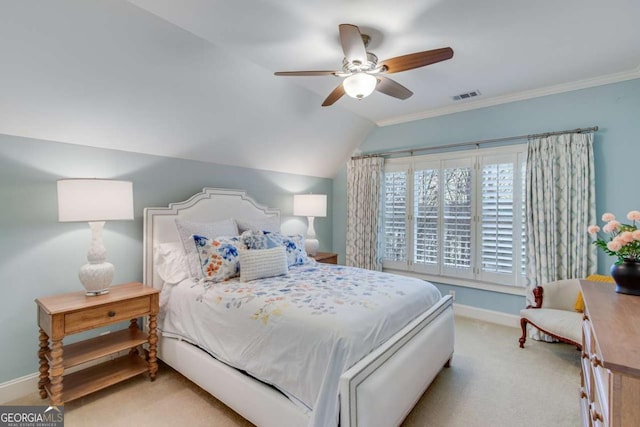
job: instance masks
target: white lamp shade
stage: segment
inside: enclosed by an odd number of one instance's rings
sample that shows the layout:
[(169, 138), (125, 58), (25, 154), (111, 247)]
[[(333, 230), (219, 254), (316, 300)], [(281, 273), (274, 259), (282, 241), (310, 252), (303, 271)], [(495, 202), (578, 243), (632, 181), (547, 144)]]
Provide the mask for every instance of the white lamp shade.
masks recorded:
[(58, 209), (58, 216), (60, 222), (124, 220), (133, 220), (133, 202), (132, 183), (128, 181), (122, 181), (99, 179), (63, 179), (57, 181)]
[(327, 196), (323, 194), (304, 194), (300, 195), (294, 195), (294, 201), (293, 214), (297, 216), (318, 217), (326, 217), (327, 213)]
[(353, 98), (360, 99), (367, 97), (374, 91), (377, 84), (377, 79), (373, 76), (364, 72), (360, 72), (344, 79), (343, 84), (344, 89), (347, 95)]

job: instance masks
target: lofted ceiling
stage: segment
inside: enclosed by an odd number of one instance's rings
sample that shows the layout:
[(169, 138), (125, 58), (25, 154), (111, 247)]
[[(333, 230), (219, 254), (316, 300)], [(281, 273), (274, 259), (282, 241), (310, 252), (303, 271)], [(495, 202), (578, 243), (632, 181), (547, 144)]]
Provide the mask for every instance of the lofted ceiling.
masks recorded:
[[(308, 175), (332, 177), (375, 126), (401, 122), (560, 91), (640, 77), (640, 3), (636, 0), (566, 0), (560, 1), (478, 0), (323, 0), (143, 0), (92, 2), (61, 0), (49, 2), (0, 0), (0, 133), (93, 146)], [(319, 105), (340, 82), (338, 77), (275, 77), (274, 71), (341, 69), (343, 55), (337, 30), (340, 23), (353, 23), (372, 38), (368, 48), (382, 60), (405, 54), (449, 46), (456, 52), (451, 60), (391, 75), (415, 94), (404, 102), (377, 92), (360, 101), (345, 96), (329, 108)], [(479, 89), (481, 96), (454, 102), (451, 96)]]

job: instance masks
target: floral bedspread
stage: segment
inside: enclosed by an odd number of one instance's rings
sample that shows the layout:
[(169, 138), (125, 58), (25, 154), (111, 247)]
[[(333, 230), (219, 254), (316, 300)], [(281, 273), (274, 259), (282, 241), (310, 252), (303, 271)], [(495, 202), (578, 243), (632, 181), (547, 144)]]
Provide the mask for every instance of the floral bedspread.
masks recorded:
[(315, 263), (291, 267), (287, 275), (247, 282), (233, 280), (219, 283), (197, 284), (188, 280), (176, 285), (166, 285), (162, 292), (160, 327), (164, 334), (182, 337), (198, 345), (226, 363), (278, 388), (297, 404), (312, 411), (311, 426), (338, 425), (338, 385), (340, 375), (441, 298), (439, 291), (430, 283), (417, 279), (355, 268)]

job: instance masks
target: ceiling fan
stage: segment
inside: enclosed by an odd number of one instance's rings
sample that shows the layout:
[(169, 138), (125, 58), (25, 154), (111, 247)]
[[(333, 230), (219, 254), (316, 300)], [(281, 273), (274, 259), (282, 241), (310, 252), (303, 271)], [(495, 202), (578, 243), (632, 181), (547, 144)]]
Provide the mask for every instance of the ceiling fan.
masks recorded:
[(403, 100), (412, 96), (413, 92), (395, 81), (382, 75), (399, 72), (421, 67), (453, 58), (453, 50), (449, 47), (414, 53), (396, 57), (379, 62), (376, 55), (366, 50), (370, 38), (367, 34), (362, 34), (357, 26), (349, 24), (339, 24), (340, 40), (344, 54), (342, 70), (336, 71), (297, 71), (277, 72), (273, 73), (278, 76), (317, 76), (332, 75), (345, 78), (329, 95), (324, 101), (322, 106), (330, 106), (345, 94), (357, 99), (361, 99), (368, 96), (375, 90), (390, 96)]

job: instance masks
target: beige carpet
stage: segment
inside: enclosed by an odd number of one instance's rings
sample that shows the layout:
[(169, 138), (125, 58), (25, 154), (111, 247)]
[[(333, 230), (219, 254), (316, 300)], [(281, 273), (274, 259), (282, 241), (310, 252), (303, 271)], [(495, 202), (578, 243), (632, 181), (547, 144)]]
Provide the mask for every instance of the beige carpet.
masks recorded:
[[(462, 318), (456, 318), (456, 344), (452, 366), (440, 373), (402, 425), (408, 427), (440, 426), (481, 427), (580, 426), (578, 393), (579, 383), (579, 353), (574, 347), (564, 344), (549, 344), (527, 340), (526, 349), (518, 349), (520, 330)], [(157, 380), (151, 384), (143, 375), (65, 405), (65, 427), (119, 426), (252, 426), (234, 412), (167, 366), (161, 365)], [(37, 391), (9, 404), (42, 404)]]

